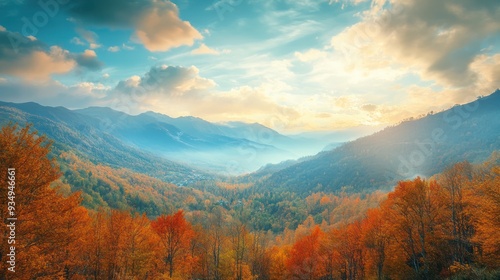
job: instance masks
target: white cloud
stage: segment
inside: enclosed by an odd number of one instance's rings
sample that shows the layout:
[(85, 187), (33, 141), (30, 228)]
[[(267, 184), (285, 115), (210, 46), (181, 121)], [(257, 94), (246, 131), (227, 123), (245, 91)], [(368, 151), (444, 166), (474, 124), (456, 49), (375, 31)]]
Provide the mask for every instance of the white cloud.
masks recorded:
[(113, 97), (126, 103), (135, 105), (128, 107), (141, 108), (137, 110), (153, 110), (173, 116), (191, 115), (201, 117), (211, 121), (245, 120), (253, 122), (257, 121), (268, 124), (275, 122), (277, 118), (288, 123), (300, 117), (300, 113), (289, 107), (277, 104), (265, 87), (252, 87), (246, 86), (236, 87), (226, 91), (218, 90), (214, 81), (201, 77), (197, 68), (193, 66), (189, 67), (184, 67), (161, 65), (152, 68), (142, 76), (133, 76), (120, 82), (113, 91)]
[(303, 62), (307, 62), (316, 60), (324, 58), (327, 56), (327, 53), (323, 51), (315, 49), (311, 49), (305, 52), (295, 52), (294, 54), (296, 58)]
[(70, 58), (68, 51), (64, 50), (56, 46), (51, 47), (49, 52), (38, 50), (34, 50), (28, 54), (24, 55), (18, 57), (15, 62), (5, 58), (0, 58), (0, 73), (20, 77), (24, 79), (35, 81), (39, 80), (43, 81), (49, 79), (50, 75), (55, 74), (61, 74), (69, 72), (76, 66), (76, 62)]
[[(181, 46), (192, 46), (195, 40), (202, 39), (202, 35), (187, 21), (183, 21), (179, 15), (179, 11), (176, 5), (169, 1), (150, 0), (136, 1), (113, 1), (91, 0), (73, 0), (71, 6), (68, 10), (72, 17), (80, 21), (95, 25), (105, 26), (113, 28), (129, 28), (134, 30), (134, 37), (133, 39), (143, 44), (145, 48), (151, 51), (164, 51)], [(90, 38), (88, 33), (83, 32), (86, 38)]]
[(207, 46), (203, 43), (200, 46), (192, 51), (191, 52), (192, 54), (201, 55), (219, 55), (220, 53), (219, 51), (212, 49)]
[[(358, 124), (393, 124), (411, 116), (415, 117), (430, 111), (440, 111), (458, 103), (462, 104), (474, 100), (477, 95), (490, 94), (500, 85), (500, 55), (496, 54), (490, 39), (500, 32), (500, 24), (493, 14), (500, 12), (500, 5), (488, 1), (472, 5), (469, 1), (393, 0), (390, 5), (385, 5), (385, 1), (372, 1), (371, 9), (362, 13), (360, 22), (346, 28), (332, 38), (331, 44), (319, 49), (313, 49), (303, 52), (296, 52), (290, 61), (295, 74), (293, 78), (283, 80), (294, 87), (292, 93), (304, 88), (313, 91), (300, 104), (306, 104), (315, 111), (323, 112), (336, 127), (339, 120), (350, 126)], [(305, 115), (312, 116), (312, 112), (302, 109)], [(320, 100), (325, 104), (329, 104), (331, 108), (322, 107)], [(294, 80), (300, 80), (301, 85), (292, 84)]]
[(135, 49), (135, 47), (124, 44), (122, 44), (122, 48), (125, 50), (130, 50), (128, 51), (133, 50)]
[(155, 6), (148, 10), (138, 20), (135, 34), (140, 42), (150, 51), (164, 51), (185, 45), (192, 46), (195, 40), (203, 39), (203, 37), (188, 21), (182, 21), (179, 17), (179, 13), (177, 7), (172, 2), (163, 2), (157, 1)]
[[(42, 82), (46, 82), (54, 74), (64, 74), (70, 72), (78, 66), (92, 70), (98, 70), (103, 65), (98, 59), (96, 53), (92, 50), (87, 50), (82, 54), (72, 53), (57, 46), (51, 46), (48, 50), (44, 43), (37, 40), (33, 37), (25, 37), (18, 33), (15, 33), (5, 30), (0, 32), (0, 74), (18, 77), (27, 80)], [(12, 42), (19, 42), (13, 45)]]
[(97, 49), (101, 47), (101, 45), (100, 44), (90, 43), (89, 46), (90, 49)]
[(110, 52), (116, 52), (120, 51), (120, 47), (118, 46), (111, 46), (106, 49)]
[(400, 0), (391, 2), (391, 9), (379, 10), (385, 1), (377, 1), (375, 6), (377, 10), (365, 13), (362, 21), (346, 29), (332, 39), (332, 46), (350, 59), (352, 68), (376, 69), (385, 68), (398, 68), (403, 71), (415, 71), (423, 80), (431, 80), (448, 87), (467, 86), (476, 83), (478, 73), (471, 72), (470, 65), (481, 52), (481, 42), (486, 40), (495, 33), (500, 32), (500, 23), (491, 9), (499, 11), (500, 5), (492, 5), (487, 2), (478, 2), (471, 6), (468, 1), (463, 0), (459, 1), (445, 0), (436, 2), (431, 0)]

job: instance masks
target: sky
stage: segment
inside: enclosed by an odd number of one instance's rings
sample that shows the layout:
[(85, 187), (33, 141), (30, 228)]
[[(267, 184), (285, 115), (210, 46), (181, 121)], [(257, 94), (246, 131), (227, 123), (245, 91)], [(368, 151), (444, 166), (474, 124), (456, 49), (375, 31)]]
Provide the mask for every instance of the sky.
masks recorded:
[(172, 116), (195, 116), (214, 122), (240, 121), (260, 123), (282, 132), (335, 130), (363, 126), (391, 125), (432, 111), (437, 112), (491, 93), (500, 86), (500, 3), (496, 0), (242, 0), (133, 0), (0, 0), (0, 100), (12, 102), (35, 102), (48, 106), (62, 106), (73, 109), (95, 106), (106, 106), (131, 114), (153, 111)]

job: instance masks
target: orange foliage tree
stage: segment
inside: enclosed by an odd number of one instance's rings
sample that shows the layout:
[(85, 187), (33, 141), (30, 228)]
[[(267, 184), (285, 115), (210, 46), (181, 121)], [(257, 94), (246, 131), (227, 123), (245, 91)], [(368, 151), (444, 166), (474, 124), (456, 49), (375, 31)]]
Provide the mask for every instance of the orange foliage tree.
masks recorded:
[(362, 230), (360, 221), (357, 221), (344, 228), (333, 232), (336, 243), (335, 247), (340, 257), (339, 259), (341, 264), (339, 268), (341, 279), (364, 279), (364, 264), (365, 250), (362, 241)]
[[(53, 279), (59, 277), (64, 277), (68, 278), (79, 272), (79, 256), (77, 252), (81, 237), (78, 233), (86, 225), (88, 218), (86, 211), (79, 207), (79, 194), (64, 198), (51, 188), (49, 184), (60, 176), (55, 160), (48, 157), (51, 143), (44, 137), (30, 131), (30, 126), (20, 129), (12, 124), (2, 127), (0, 134), (0, 195), (0, 217), (4, 223), (9, 224), (8, 218), (15, 217), (15, 243), (9, 245), (6, 241), (10, 232), (6, 226), (1, 227), (2, 242), (0, 246), (1, 263), (0, 268), (4, 276), (14, 272), (7, 271), (7, 253), (11, 251), (11, 246), (15, 247), (16, 262), (14, 270), (16, 279)], [(7, 179), (13, 179), (16, 187), (11, 189), (12, 193), (8, 196)], [(8, 201), (14, 202), (13, 216), (7, 209)], [(16, 170), (8, 174), (9, 167)]]
[(475, 184), (474, 203), (473, 213), (475, 218), (475, 228), (476, 234), (472, 238), (475, 243), (480, 245), (480, 249), (477, 255), (478, 260), (490, 267), (495, 268), (500, 268), (500, 168), (497, 164), (496, 166), (488, 167), (486, 171), (481, 174)]
[[(389, 195), (388, 200), (382, 205), (382, 210), (387, 221), (385, 229), (391, 240), (389, 251), (391, 256), (388, 260), (392, 265), (392, 269), (398, 278), (410, 277), (428, 279), (431, 274), (435, 275), (443, 268), (438, 266), (442, 264), (442, 259), (443, 248), (445, 248), (443, 226), (445, 222), (445, 205), (442, 199), (442, 190), (434, 181), (430, 182), (417, 178), (412, 181), (399, 182), (395, 190)], [(411, 266), (411, 270), (406, 269)]]
[(287, 266), (290, 272), (291, 279), (316, 279), (325, 274), (324, 264), (321, 261), (321, 254), (320, 245), (325, 235), (317, 225), (313, 230), (311, 234), (301, 238), (291, 247), (290, 255), (287, 261)]
[(389, 242), (389, 238), (384, 229), (384, 224), (386, 221), (380, 208), (376, 208), (368, 211), (366, 217), (362, 223), (362, 240), (366, 249), (366, 265), (369, 271), (368, 276), (375, 277), (379, 280), (385, 279), (384, 272), (384, 265), (386, 257), (386, 249)]
[[(189, 259), (190, 255), (189, 252), (191, 241), (195, 234), (190, 223), (186, 221), (182, 210), (180, 210), (172, 215), (163, 215), (159, 217), (150, 224), (159, 237), (162, 245), (162, 251), (161, 256), (168, 267), (168, 273), (169, 277), (173, 277), (174, 273), (178, 271), (180, 272), (182, 268), (189, 268)], [(175, 267), (180, 263), (185, 265), (183, 266)]]

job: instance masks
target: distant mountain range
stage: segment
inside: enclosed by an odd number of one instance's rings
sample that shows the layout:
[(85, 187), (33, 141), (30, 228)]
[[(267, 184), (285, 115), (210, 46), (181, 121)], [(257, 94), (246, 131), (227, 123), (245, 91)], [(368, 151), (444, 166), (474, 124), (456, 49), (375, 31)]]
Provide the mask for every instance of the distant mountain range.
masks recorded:
[(111, 134), (104, 132), (102, 127), (96, 126), (97, 120), (62, 107), (45, 107), (33, 102), (20, 104), (0, 102), (0, 124), (4, 125), (10, 122), (23, 126), (29, 123), (42, 135), (46, 135), (50, 139), (54, 141), (52, 154), (57, 155), (64, 151), (73, 151), (81, 157), (96, 163), (108, 165), (115, 168), (126, 168), (158, 178), (165, 181), (182, 185), (210, 177), (207, 173), (195, 168), (180, 164), (130, 146)]
[(450, 109), (436, 114), (430, 114), (420, 119), (406, 121), (396, 126), (386, 128), (372, 135), (360, 138), (329, 151), (322, 152), (312, 157), (305, 158), (295, 162), (288, 162), (277, 165), (270, 165), (252, 174), (239, 178), (243, 181), (255, 181), (257, 189), (266, 190), (270, 189), (306, 193), (321, 191), (334, 192), (341, 190), (362, 191), (391, 188), (397, 181), (418, 176), (430, 176), (439, 172), (451, 164), (466, 160), (473, 162), (484, 161), (493, 151), (500, 150), (500, 89), (491, 94), (464, 105), (457, 105)]
[(36, 130), (54, 140), (56, 149), (61, 151), (68, 150), (78, 151), (80, 155), (96, 163), (101, 163), (115, 167), (125, 167), (167, 181), (183, 185), (201, 178), (206, 178), (211, 173), (233, 175), (254, 171), (266, 164), (279, 162), (318, 152), (327, 147), (334, 147), (340, 144), (334, 138), (299, 136), (288, 137), (257, 123), (249, 124), (240, 122), (212, 123), (196, 117), (184, 117), (174, 118), (154, 112), (148, 112), (133, 116), (105, 107), (92, 107), (73, 111), (63, 107), (46, 107), (32, 102), (19, 104), (0, 102), (0, 124), (15, 122), (21, 125), (32, 123)]
[[(202, 180), (217, 178), (221, 174), (228, 175), (249, 174), (235, 179), (244, 183), (252, 183), (257, 190), (283, 190), (306, 194), (312, 192), (345, 190), (360, 191), (392, 187), (397, 181), (419, 175), (429, 176), (439, 172), (445, 167), (457, 161), (484, 161), (494, 150), (500, 150), (500, 90), (466, 105), (457, 105), (448, 110), (416, 120), (411, 120), (344, 144), (340, 141), (362, 134), (363, 129), (331, 133), (321, 133), (286, 136), (262, 125), (237, 122), (213, 123), (194, 117), (183, 117), (175, 118), (152, 112), (148, 112), (133, 116), (104, 107), (70, 110), (63, 107), (46, 107), (32, 102), (20, 104), (0, 102), (0, 125), (13, 122), (23, 125), (31, 122), (36, 130), (54, 140), (55, 156), (62, 151), (70, 151), (96, 164), (102, 164), (117, 168), (126, 168), (182, 186)], [(289, 160), (318, 152), (318, 154), (294, 160)]]
[(73, 112), (90, 117), (89, 119), (94, 121), (94, 127), (99, 127), (102, 132), (112, 135), (127, 145), (179, 162), (208, 170), (231, 174), (253, 171), (268, 162), (278, 162), (284, 159), (297, 157), (291, 152), (276, 146), (277, 143), (293, 143), (293, 139), (286, 137), (266, 127), (256, 124), (231, 123), (227, 124), (216, 124), (194, 117), (188, 117), (172, 118), (168, 116), (152, 112), (148, 112), (135, 116), (129, 115), (106, 108), (93, 107)]

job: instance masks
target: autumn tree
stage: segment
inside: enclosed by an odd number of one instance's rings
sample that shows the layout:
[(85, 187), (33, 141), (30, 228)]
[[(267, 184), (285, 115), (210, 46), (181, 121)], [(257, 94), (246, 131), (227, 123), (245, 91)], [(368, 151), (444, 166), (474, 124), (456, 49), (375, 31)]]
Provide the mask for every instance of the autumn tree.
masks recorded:
[(269, 259), (266, 253), (266, 247), (268, 242), (272, 235), (266, 233), (262, 231), (253, 231), (249, 233), (251, 242), (249, 252), (250, 256), (251, 270), (251, 274), (255, 277), (259, 279), (265, 279), (269, 278), (269, 273), (268, 275), (269, 267)]
[(282, 246), (274, 246), (268, 249), (266, 252), (267, 259), (269, 259), (269, 265), (268, 270), (269, 278), (275, 280), (286, 280), (290, 279), (287, 266), (288, 258), (290, 254), (291, 246), (286, 245)]
[[(2, 183), (0, 193), (0, 217), (4, 223), (9, 223), (8, 218), (16, 217), (15, 225), (16, 239), (15, 238), (16, 258), (15, 275), (17, 279), (40, 279), (69, 278), (80, 271), (81, 265), (79, 255), (74, 252), (78, 249), (81, 236), (77, 233), (87, 225), (88, 217), (85, 209), (79, 207), (79, 195), (75, 194), (65, 198), (49, 185), (60, 176), (55, 159), (49, 156), (51, 143), (44, 136), (40, 136), (35, 132), (30, 132), (31, 127), (19, 128), (13, 124), (2, 127), (0, 134), (0, 179)], [(6, 240), (8, 234), (7, 227), (3, 226), (0, 230), (3, 241), (0, 247), (1, 262), (0, 267), (2, 271), (0, 278), (4, 278), (8, 275), (6, 257), (10, 247)], [(8, 179), (15, 182), (15, 187), (11, 189), (12, 193), (8, 195), (7, 185)], [(14, 206), (11, 213), (7, 211), (7, 201), (12, 201)], [(8, 174), (9, 169), (14, 172)]]
[[(351, 280), (364, 278), (365, 266), (365, 247), (362, 241), (362, 229), (360, 220), (337, 229), (332, 230), (329, 234), (328, 242), (332, 245), (328, 246), (332, 250), (329, 255), (332, 259), (333, 269), (331, 279), (347, 279)], [(337, 272), (335, 276), (333, 272)]]
[(324, 265), (321, 261), (320, 249), (320, 245), (324, 236), (324, 234), (318, 226), (313, 229), (312, 233), (299, 239), (293, 246), (290, 252), (290, 256), (287, 261), (287, 266), (292, 279), (317, 279), (325, 274)]
[(190, 256), (189, 255), (190, 243), (195, 234), (190, 223), (186, 221), (182, 210), (180, 210), (172, 215), (163, 215), (159, 217), (150, 224), (159, 237), (163, 248), (162, 258), (168, 267), (168, 273), (169, 277), (173, 277), (174, 273), (182, 268), (182, 266), (177, 267), (177, 265)]
[(367, 252), (367, 265), (374, 273), (376, 279), (380, 280), (384, 279), (384, 266), (386, 258), (386, 249), (389, 242), (389, 238), (384, 228), (384, 223), (390, 223), (390, 221), (386, 221), (379, 207), (368, 211), (366, 217), (362, 223), (362, 240)]
[(473, 248), (472, 239), (474, 231), (470, 208), (470, 203), (473, 203), (468, 196), (471, 192), (471, 181), (473, 173), (472, 169), (472, 165), (467, 162), (462, 162), (449, 167), (438, 176), (438, 181), (444, 192), (448, 207), (449, 225), (447, 230), (450, 242), (450, 256), (452, 262), (457, 262), (461, 264), (471, 263), (473, 254)]
[(101, 209), (99, 211), (93, 214), (89, 232), (87, 233), (88, 237), (85, 241), (84, 245), (84, 249), (80, 252), (86, 260), (85, 275), (94, 279), (98, 279), (103, 278), (106, 272), (105, 269), (105, 263), (107, 256), (107, 245), (109, 237), (108, 238), (109, 230), (108, 232), (107, 222), (109, 218), (109, 215)]
[[(433, 181), (430, 182), (417, 178), (412, 181), (407, 181), (399, 182), (395, 190), (389, 194), (388, 200), (383, 204), (383, 211), (385, 218), (391, 222), (386, 224), (386, 229), (391, 239), (391, 245), (390, 252), (391, 258), (387, 261), (392, 261), (392, 270), (395, 274), (404, 273), (396, 277), (411, 277), (421, 279), (430, 279), (433, 275), (437, 275), (444, 266), (442, 259), (442, 250), (445, 239), (442, 226), (445, 222), (443, 213), (445, 212), (445, 205), (442, 199), (441, 188)], [(403, 264), (409, 266), (412, 270), (408, 271)]]
[(242, 280), (248, 269), (248, 264), (246, 264), (247, 257), (249, 253), (250, 240), (250, 236), (246, 226), (244, 222), (238, 221), (234, 221), (229, 227), (229, 235), (232, 249), (233, 253), (234, 267), (234, 275), (236, 280)]
[(218, 206), (214, 210), (209, 217), (208, 234), (208, 243), (210, 255), (210, 264), (209, 262), (210, 275), (213, 279), (217, 280), (222, 279), (222, 274), (221, 270), (222, 264), (221, 257), (223, 249), (223, 245), (225, 241), (226, 237), (224, 234), (224, 226), (225, 221), (224, 212), (222, 207)]
[(475, 229), (476, 235), (472, 238), (475, 243), (480, 245), (481, 249), (477, 256), (478, 260), (492, 268), (500, 268), (500, 168), (497, 164), (488, 168), (482, 173), (480, 177), (475, 180), (475, 191), (473, 199), (475, 204), (473, 210), (475, 218)]

